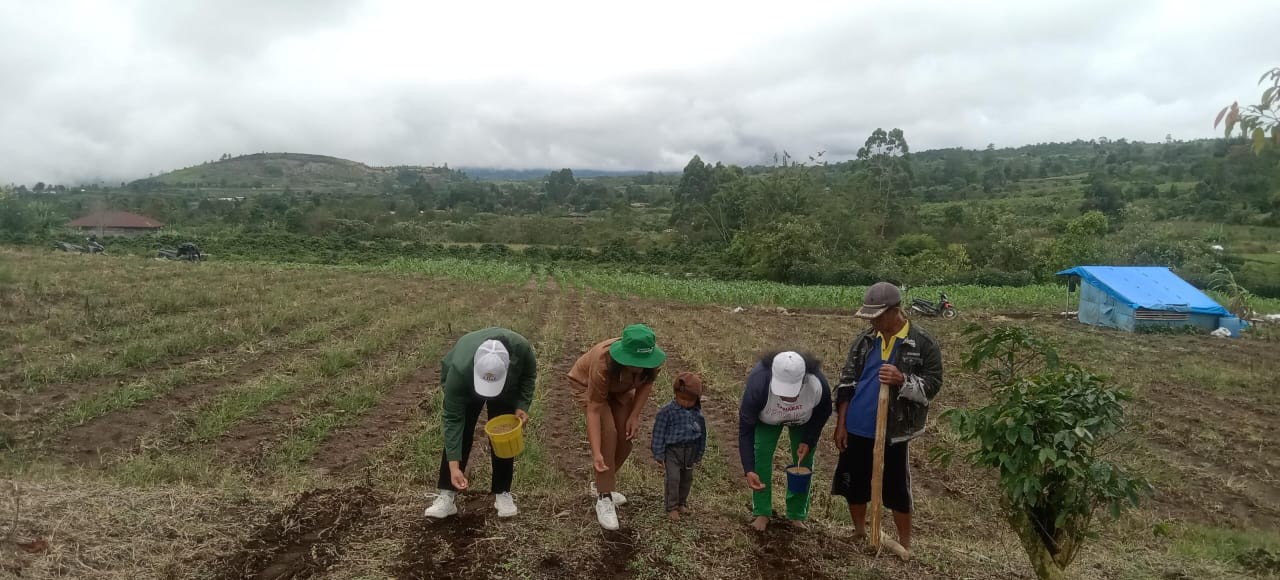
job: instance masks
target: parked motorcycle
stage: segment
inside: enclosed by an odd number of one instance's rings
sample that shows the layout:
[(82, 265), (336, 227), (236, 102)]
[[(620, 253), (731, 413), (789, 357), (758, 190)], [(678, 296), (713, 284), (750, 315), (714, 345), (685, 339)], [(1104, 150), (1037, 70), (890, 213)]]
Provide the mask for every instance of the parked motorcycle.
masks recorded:
[(955, 319), (958, 315), (958, 311), (951, 302), (945, 293), (940, 293), (939, 301), (936, 303), (920, 298), (913, 299), (911, 305), (911, 311), (925, 316), (932, 317), (940, 316), (946, 319)]

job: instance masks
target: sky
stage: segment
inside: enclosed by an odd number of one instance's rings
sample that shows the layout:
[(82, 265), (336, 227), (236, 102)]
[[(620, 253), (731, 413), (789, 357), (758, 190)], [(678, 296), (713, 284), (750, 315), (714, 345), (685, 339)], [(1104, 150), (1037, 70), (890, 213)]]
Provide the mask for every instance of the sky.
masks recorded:
[(692, 157), (738, 164), (766, 163), (784, 149), (801, 160), (822, 150), (831, 161), (850, 158), (875, 128), (902, 128), (912, 148), (1008, 146), (1101, 137), (1153, 141), (1216, 136), (1211, 120), (1225, 104), (1258, 100), (1257, 77), (1280, 62), (1280, 56), (1263, 50), (1280, 26), (1274, 0), (1162, 1), (1157, 0), (812, 2), (580, 1), (399, 2), (387, 0), (0, 0), (0, 183), (124, 181), (216, 159), (224, 153), (296, 152), (332, 155), (376, 165), (441, 165), (478, 167), (678, 170)]

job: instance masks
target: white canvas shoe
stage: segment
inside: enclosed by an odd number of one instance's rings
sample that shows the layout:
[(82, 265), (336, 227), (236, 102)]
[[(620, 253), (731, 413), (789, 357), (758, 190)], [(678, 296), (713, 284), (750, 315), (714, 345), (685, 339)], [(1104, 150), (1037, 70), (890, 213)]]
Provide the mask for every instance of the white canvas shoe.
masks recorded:
[(508, 492), (504, 493), (495, 494), (495, 507), (499, 518), (507, 518), (517, 515), (518, 510), (514, 503), (512, 494)]
[[(627, 498), (621, 493), (615, 491), (610, 493), (614, 506), (620, 506), (627, 503)], [(595, 483), (591, 481), (590, 486), (590, 491), (592, 496), (598, 498), (599, 496)]]
[(437, 495), (431, 506), (424, 511), (424, 516), (437, 519), (443, 519), (457, 514), (456, 497), (458, 492), (447, 490), (439, 490)]
[(619, 530), (619, 523), (614, 504), (610, 499), (598, 498), (595, 507), (598, 521), (603, 529), (608, 530)]

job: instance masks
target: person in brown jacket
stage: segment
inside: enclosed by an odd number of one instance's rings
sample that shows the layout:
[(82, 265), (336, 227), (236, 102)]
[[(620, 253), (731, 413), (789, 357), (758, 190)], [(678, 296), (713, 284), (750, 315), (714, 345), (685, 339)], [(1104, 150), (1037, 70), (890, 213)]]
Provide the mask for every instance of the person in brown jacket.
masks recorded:
[(615, 491), (617, 471), (630, 454), (633, 440), (637, 434), (640, 415), (651, 394), (654, 382), (666, 357), (665, 353), (657, 347), (655, 334), (648, 326), (634, 323), (624, 329), (620, 338), (612, 338), (597, 344), (576, 361), (568, 376), (585, 408), (587, 430), (595, 474), (592, 493), (597, 495), (596, 509), (598, 521), (605, 530), (619, 529), (616, 506), (625, 503), (625, 497)]

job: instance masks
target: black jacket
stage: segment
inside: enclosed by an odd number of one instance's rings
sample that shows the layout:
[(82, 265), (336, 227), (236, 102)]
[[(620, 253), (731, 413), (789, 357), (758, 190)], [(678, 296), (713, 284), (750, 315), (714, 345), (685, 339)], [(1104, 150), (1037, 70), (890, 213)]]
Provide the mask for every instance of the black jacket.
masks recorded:
[[(896, 367), (905, 375), (905, 382), (901, 387), (891, 386), (889, 413), (886, 434), (891, 444), (907, 441), (922, 434), (926, 427), (929, 403), (938, 393), (942, 385), (943, 373), (941, 349), (936, 340), (913, 323), (908, 330), (908, 335), (898, 349)], [(851, 347), (836, 389), (836, 405), (852, 400), (868, 354), (875, 345), (875, 329), (868, 329), (858, 336)], [(836, 428), (845, 428), (843, 423)]]

